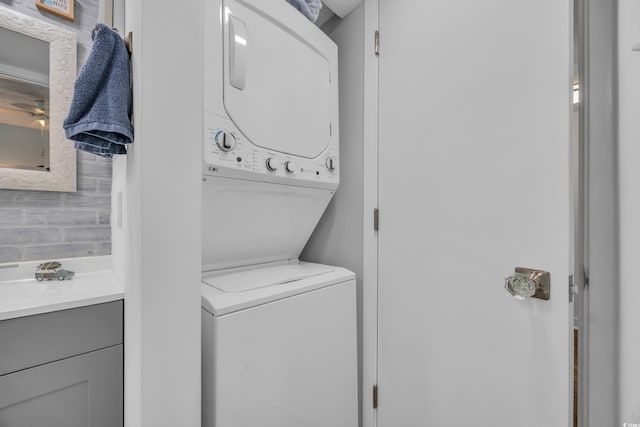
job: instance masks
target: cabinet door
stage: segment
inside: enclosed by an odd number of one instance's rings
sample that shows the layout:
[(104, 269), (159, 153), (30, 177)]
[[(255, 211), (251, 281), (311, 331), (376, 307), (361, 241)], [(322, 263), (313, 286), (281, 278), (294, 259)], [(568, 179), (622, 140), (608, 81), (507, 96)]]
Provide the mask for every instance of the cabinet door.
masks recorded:
[(101, 350), (47, 364), (0, 377), (0, 427), (28, 426), (33, 427), (115, 427), (123, 425), (123, 345), (118, 345)]

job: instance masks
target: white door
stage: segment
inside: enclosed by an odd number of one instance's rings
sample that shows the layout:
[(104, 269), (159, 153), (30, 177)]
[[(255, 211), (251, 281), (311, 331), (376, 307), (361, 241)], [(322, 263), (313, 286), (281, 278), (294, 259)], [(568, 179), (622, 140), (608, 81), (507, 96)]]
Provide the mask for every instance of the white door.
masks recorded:
[[(571, 0), (379, 0), (380, 58), (379, 199), (380, 217), (379, 248), (378, 427), (443, 427), (447, 426), (518, 427), (562, 427), (570, 425), (570, 316), (567, 286), (569, 272), (570, 220), (571, 62), (572, 13)], [(551, 272), (551, 299), (516, 300), (504, 289), (504, 280), (517, 266)]]

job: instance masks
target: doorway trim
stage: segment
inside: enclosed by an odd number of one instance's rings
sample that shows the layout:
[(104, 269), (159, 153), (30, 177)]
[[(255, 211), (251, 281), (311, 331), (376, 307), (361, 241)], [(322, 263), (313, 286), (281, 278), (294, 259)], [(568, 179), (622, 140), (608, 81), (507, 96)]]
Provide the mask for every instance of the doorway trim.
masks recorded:
[(363, 340), (362, 416), (361, 423), (363, 427), (377, 427), (377, 412), (374, 408), (374, 387), (377, 383), (378, 309), (378, 236), (374, 226), (374, 209), (378, 209), (378, 101), (379, 97), (378, 82), (378, 57), (375, 52), (375, 37), (379, 21), (379, 0), (364, 0), (364, 118), (363, 122), (364, 128), (364, 190), (363, 205), (366, 219), (369, 212), (371, 221), (363, 221)]

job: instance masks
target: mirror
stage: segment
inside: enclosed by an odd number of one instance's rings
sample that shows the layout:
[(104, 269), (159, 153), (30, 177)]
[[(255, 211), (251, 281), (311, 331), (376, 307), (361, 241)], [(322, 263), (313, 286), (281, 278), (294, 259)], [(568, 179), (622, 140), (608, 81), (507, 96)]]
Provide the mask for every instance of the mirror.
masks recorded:
[(0, 51), (0, 168), (10, 168), (49, 171), (49, 117), (48, 113), (50, 104), (49, 95), (49, 43), (0, 27), (0, 37), (3, 41)]
[(0, 6), (0, 106), (0, 188), (14, 189), (58, 191), (76, 191), (76, 153), (72, 143), (65, 138), (62, 123), (70, 107), (76, 73), (76, 38), (75, 33), (37, 19)]

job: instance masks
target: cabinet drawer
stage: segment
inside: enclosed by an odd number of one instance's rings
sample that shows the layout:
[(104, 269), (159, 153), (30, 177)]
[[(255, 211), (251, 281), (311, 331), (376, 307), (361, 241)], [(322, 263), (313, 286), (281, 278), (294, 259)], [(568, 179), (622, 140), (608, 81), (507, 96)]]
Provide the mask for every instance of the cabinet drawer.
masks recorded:
[(107, 303), (0, 321), (0, 375), (6, 374), (122, 343), (123, 339), (123, 301)]

